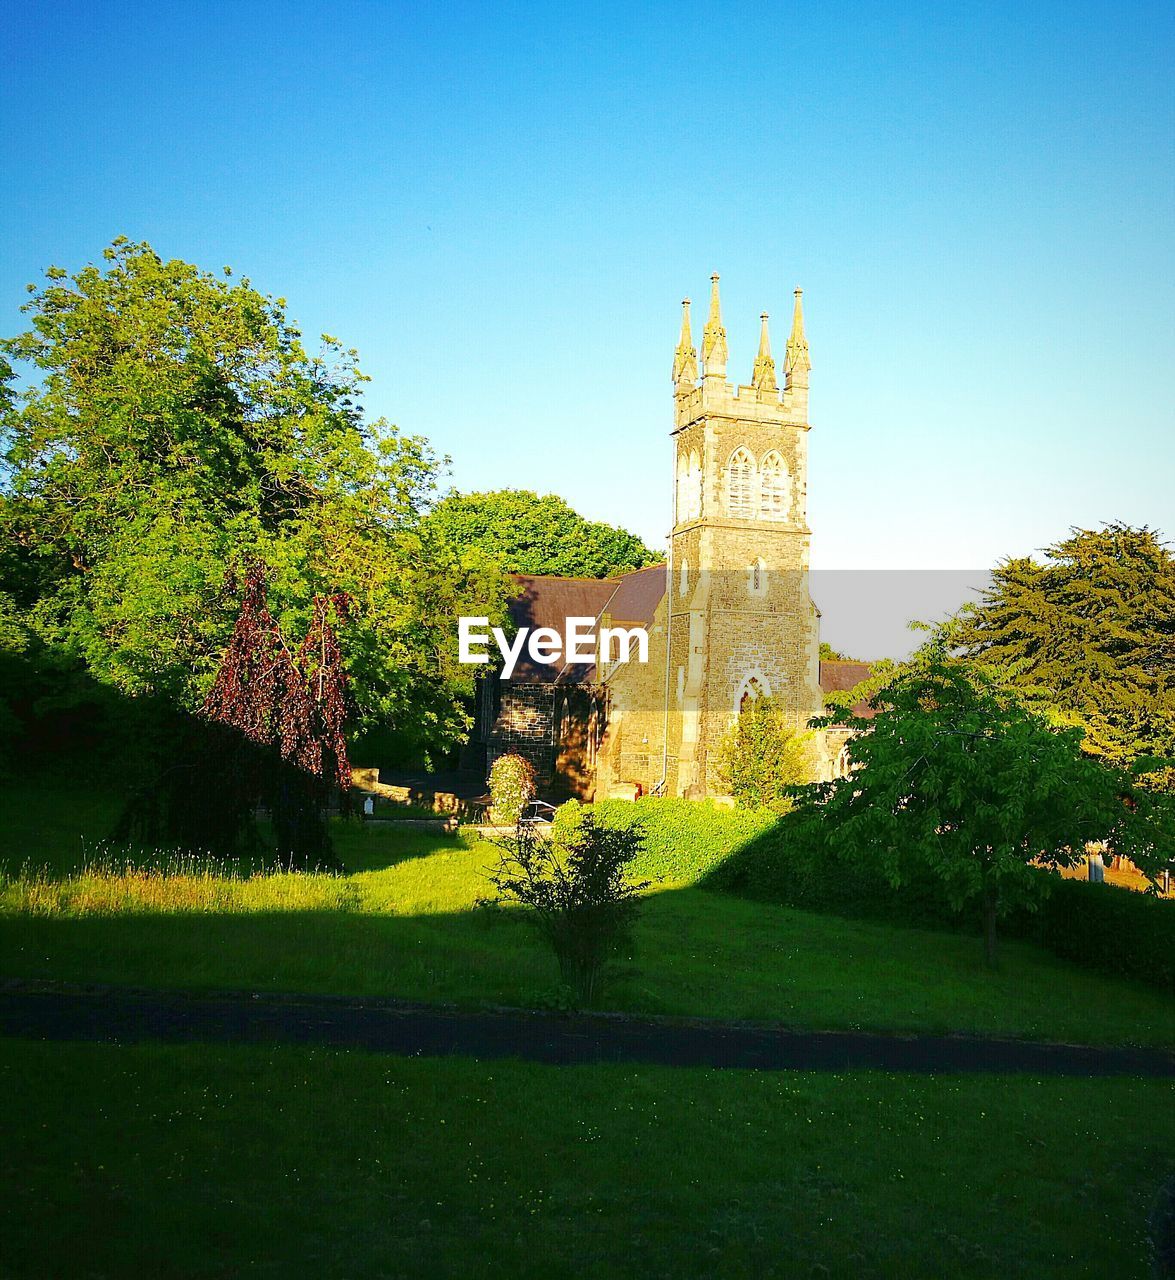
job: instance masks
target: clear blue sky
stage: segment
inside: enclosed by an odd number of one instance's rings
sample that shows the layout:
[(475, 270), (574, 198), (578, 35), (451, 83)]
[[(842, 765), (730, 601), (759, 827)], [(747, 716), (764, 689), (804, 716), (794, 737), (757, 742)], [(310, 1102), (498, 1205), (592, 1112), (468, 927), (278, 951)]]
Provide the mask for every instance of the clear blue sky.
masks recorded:
[(1175, 532), (1175, 7), (1156, 4), (704, 5), (84, 4), (17, 4), (6, 11), (1, 89), (5, 191), (0, 207), (0, 329), (14, 331), (24, 287), (50, 262), (77, 268), (120, 233), (214, 269), (226, 263), (287, 300), (307, 333), (329, 332), (358, 347), (372, 381), (367, 404), (451, 456), (460, 488), (517, 486), (562, 494), (587, 515), (628, 525), (659, 546), (668, 522), (670, 365), (683, 294), (702, 301), (711, 270), (721, 271), (733, 377), (749, 380), (760, 310), (769, 309), (780, 356), (794, 284), (804, 285), (812, 356), (811, 517), (817, 566), (976, 569), (1058, 539), (1069, 526), (1118, 518)]

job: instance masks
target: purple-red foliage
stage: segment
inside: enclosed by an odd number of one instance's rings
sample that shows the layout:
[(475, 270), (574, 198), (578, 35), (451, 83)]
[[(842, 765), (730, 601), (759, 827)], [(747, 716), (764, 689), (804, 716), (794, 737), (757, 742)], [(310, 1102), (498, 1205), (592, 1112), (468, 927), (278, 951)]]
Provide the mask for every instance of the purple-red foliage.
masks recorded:
[(350, 786), (350, 770), (344, 733), (347, 708), (346, 689), (347, 678), (341, 650), (331, 623), (331, 616), (344, 619), (350, 606), (350, 597), (345, 593), (336, 593), (330, 596), (315, 596), (311, 624), (298, 652), (297, 664), (316, 715), (316, 745), (319, 752), (318, 773), (323, 773), (324, 755), (333, 763), (338, 786)]
[(283, 758), (309, 774), (323, 778), (328, 767), (340, 787), (350, 787), (350, 770), (344, 734), (347, 678), (342, 653), (330, 619), (345, 617), (350, 601), (345, 593), (314, 597), (311, 625), (296, 654), (292, 653), (266, 602), (266, 566), (255, 560), (247, 568), (238, 617), (219, 670), (202, 708), (208, 719), (230, 726), (258, 745), (275, 745)]

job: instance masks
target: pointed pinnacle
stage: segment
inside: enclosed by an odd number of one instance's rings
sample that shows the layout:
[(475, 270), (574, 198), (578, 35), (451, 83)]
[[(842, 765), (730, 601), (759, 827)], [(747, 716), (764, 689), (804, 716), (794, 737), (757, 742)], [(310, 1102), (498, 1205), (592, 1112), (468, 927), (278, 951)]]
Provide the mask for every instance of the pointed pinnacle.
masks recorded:
[(772, 357), (768, 327), (769, 314), (765, 312), (760, 315), (761, 329), (758, 354), (753, 366), (752, 385), (759, 390), (772, 391), (778, 390), (775, 371), (775, 363)]
[(811, 367), (803, 320), (802, 297), (803, 290), (797, 286), (794, 292), (795, 299), (792, 328), (786, 348), (785, 363), (785, 371), (789, 378), (797, 371), (808, 371)]
[(690, 301), (687, 297), (682, 303), (683, 311), (681, 335), (674, 357), (672, 379), (675, 385), (692, 387), (697, 380), (697, 353), (693, 345), (690, 321)]
[(709, 316), (703, 334), (702, 354), (705, 378), (724, 378), (728, 354), (725, 330), (721, 321), (719, 289), (719, 275), (715, 272), (711, 277), (711, 291)]

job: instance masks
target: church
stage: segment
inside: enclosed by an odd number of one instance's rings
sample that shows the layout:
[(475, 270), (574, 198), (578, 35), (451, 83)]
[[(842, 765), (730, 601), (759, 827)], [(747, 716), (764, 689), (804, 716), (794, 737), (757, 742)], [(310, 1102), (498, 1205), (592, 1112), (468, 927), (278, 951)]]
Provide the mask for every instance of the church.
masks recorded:
[[(728, 382), (728, 348), (715, 273), (699, 356), (691, 332), (690, 301), (684, 300), (680, 339), (673, 357), (672, 528), (666, 562), (606, 580), (519, 575), (509, 614), (517, 627), (562, 629), (570, 616), (592, 617), (597, 635), (606, 627), (644, 627), (649, 635), (648, 662), (632, 662), (596, 646), (595, 664), (542, 665), (521, 659), (508, 680), (481, 680), (472, 748), (488, 769), (496, 757), (511, 751), (529, 757), (547, 794), (587, 799), (654, 794), (700, 798), (724, 793), (713, 755), (747, 701), (770, 694), (798, 728), (820, 713), (825, 690), (851, 688), (869, 673), (866, 664), (820, 661), (819, 613), (809, 595), (810, 531), (807, 520), (807, 451), (810, 360), (800, 288), (796, 291), (780, 386), (764, 313), (757, 353), (746, 385)], [(820, 771), (827, 776), (844, 768), (843, 741), (819, 741)]]

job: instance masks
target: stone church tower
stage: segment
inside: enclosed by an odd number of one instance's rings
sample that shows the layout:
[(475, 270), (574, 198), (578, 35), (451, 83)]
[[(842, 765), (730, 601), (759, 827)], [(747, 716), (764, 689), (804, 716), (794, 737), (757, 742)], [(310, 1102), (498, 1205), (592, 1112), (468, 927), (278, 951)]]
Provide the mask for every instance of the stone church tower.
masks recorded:
[(474, 745), (487, 764), (505, 751), (526, 753), (551, 791), (588, 797), (648, 793), (696, 797), (722, 795), (726, 788), (715, 767), (715, 753), (747, 700), (770, 694), (799, 729), (823, 709), (817, 611), (809, 598), (809, 532), (806, 509), (809, 357), (798, 288), (780, 389), (765, 314), (749, 384), (736, 386), (727, 381), (728, 350), (715, 274), (699, 364), (687, 300), (673, 366), (673, 521), (668, 562), (604, 580), (516, 575), (521, 593), (508, 605), (516, 625), (561, 627), (566, 616), (594, 618), (599, 628), (643, 626), (648, 632), (648, 662), (622, 662), (598, 642), (595, 665), (543, 666), (520, 661), (509, 682), (484, 680)]
[(807, 443), (810, 358), (804, 330), (801, 289), (796, 289), (792, 327), (786, 347), (783, 390), (779, 389), (768, 331), (768, 315), (762, 315), (759, 346), (749, 385), (732, 386), (727, 380), (728, 349), (720, 311), (719, 276), (713, 275), (708, 319), (702, 334), (701, 380), (690, 328), (689, 300), (683, 304), (682, 332), (673, 363), (675, 501), (668, 570), (668, 640), (665, 792), (696, 797), (724, 790), (714, 774), (712, 754), (746, 700), (770, 694), (800, 727), (821, 710), (818, 613), (810, 598), (808, 579), (810, 532), (807, 522)]

